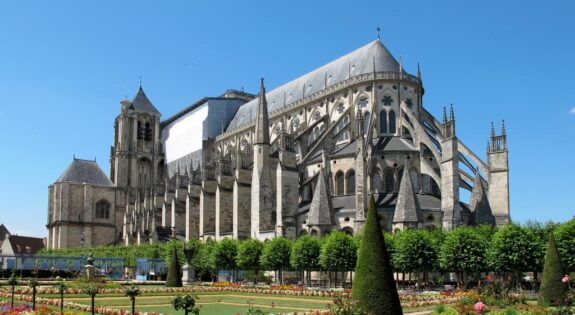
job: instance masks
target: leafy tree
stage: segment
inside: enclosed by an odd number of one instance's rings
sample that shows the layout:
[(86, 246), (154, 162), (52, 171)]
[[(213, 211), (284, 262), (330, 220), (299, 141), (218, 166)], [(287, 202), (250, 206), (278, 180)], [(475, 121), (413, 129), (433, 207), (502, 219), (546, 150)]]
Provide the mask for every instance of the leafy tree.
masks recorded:
[(257, 284), (258, 273), (261, 268), (260, 259), (262, 254), (263, 248), (263, 243), (256, 239), (249, 239), (244, 241), (239, 245), (236, 260), (238, 266), (243, 269), (250, 270), (254, 270), (254, 285)]
[(308, 286), (311, 285), (311, 271), (320, 269), (320, 262), (321, 242), (318, 238), (307, 235), (303, 235), (294, 242), (290, 258), (290, 262), (293, 268), (307, 273), (306, 279), (307, 279)]
[(64, 306), (64, 295), (67, 289), (67, 286), (64, 279), (60, 279), (57, 284), (56, 287), (60, 296), (60, 308), (61, 314), (64, 314), (63, 308)]
[(231, 271), (237, 269), (236, 258), (238, 251), (238, 245), (237, 241), (229, 238), (225, 238), (216, 244), (213, 255), (214, 255), (214, 262), (217, 269), (222, 269), (230, 271), (230, 278), (231, 276)]
[(555, 235), (557, 243), (557, 248), (559, 253), (562, 260), (562, 264), (566, 271), (572, 272), (575, 271), (575, 218), (568, 221), (557, 227), (555, 231)]
[(175, 310), (184, 310), (185, 314), (186, 315), (190, 314), (189, 313), (193, 314), (198, 315), (200, 311), (199, 308), (195, 307), (197, 297), (195, 297), (191, 295), (185, 295), (183, 296), (179, 296), (172, 300), (172, 304)]
[(390, 261), (380, 223), (378, 219), (375, 201), (372, 194), (370, 198), (362, 239), (358, 254), (355, 280), (353, 284), (352, 293), (353, 298), (358, 301), (360, 308), (369, 314), (377, 315), (390, 314), (399, 315), (403, 314), (396, 285), (393, 276)]
[(467, 273), (472, 272), (479, 272), (485, 269), (488, 243), (473, 228), (461, 227), (454, 230), (446, 236), (439, 253), (439, 259), (440, 265), (443, 270), (457, 272), (459, 280), (464, 286)]
[(28, 283), (29, 287), (32, 289), (32, 310), (35, 310), (36, 308), (36, 295), (37, 291), (38, 281), (36, 278), (29, 278)]
[(561, 303), (564, 297), (566, 286), (562, 283), (563, 271), (559, 255), (557, 251), (555, 239), (553, 233), (550, 233), (549, 241), (547, 251), (545, 257), (545, 261), (538, 303), (541, 305), (557, 305)]
[(16, 273), (17, 272), (13, 271), (10, 277), (7, 282), (7, 284), (11, 286), (11, 306), (13, 309), (14, 305), (14, 297), (15, 287), (18, 283), (18, 281), (16, 277)]
[(519, 283), (522, 271), (537, 271), (541, 270), (544, 252), (544, 245), (538, 237), (530, 229), (521, 227), (515, 224), (510, 224), (506, 226), (499, 227), (493, 236), (489, 252), (489, 257), (490, 265), (497, 271), (514, 273), (517, 287), (519, 289)]
[(264, 246), (260, 260), (261, 265), (270, 270), (274, 270), (279, 271), (279, 282), (283, 285), (283, 270), (290, 267), (291, 242), (287, 239), (283, 237), (277, 237), (264, 243)]
[(423, 273), (425, 283), (427, 280), (427, 273), (435, 268), (437, 264), (438, 258), (437, 248), (435, 247), (432, 239), (427, 231), (423, 230), (408, 229), (400, 232), (396, 240), (394, 255), (403, 267), (405, 271), (412, 272)]
[(124, 291), (125, 296), (127, 296), (130, 298), (132, 306), (132, 313), (130, 314), (136, 314), (135, 309), (135, 303), (136, 297), (140, 295), (141, 293), (139, 288), (133, 284), (130, 286), (125, 288)]
[(337, 272), (342, 272), (354, 270), (357, 259), (357, 246), (353, 239), (353, 237), (341, 231), (332, 231), (323, 241), (320, 254), (320, 264), (324, 270), (331, 271), (335, 271), (335, 284), (337, 287)]
[(192, 260), (192, 264), (199, 269), (200, 275), (209, 276), (213, 280), (216, 270), (214, 259), (214, 250), (217, 243), (213, 239), (209, 239), (205, 242), (200, 244), (199, 249), (196, 255)]
[(98, 293), (99, 293), (99, 289), (97, 286), (93, 285), (88, 285), (88, 286), (83, 289), (82, 288), (83, 293), (90, 296), (91, 300), (91, 314), (94, 315), (95, 313), (95, 298)]
[(166, 287), (183, 287), (182, 280), (181, 267), (180, 262), (178, 256), (178, 250), (176, 246), (172, 246), (172, 254), (169, 265), (167, 277), (165, 284)]

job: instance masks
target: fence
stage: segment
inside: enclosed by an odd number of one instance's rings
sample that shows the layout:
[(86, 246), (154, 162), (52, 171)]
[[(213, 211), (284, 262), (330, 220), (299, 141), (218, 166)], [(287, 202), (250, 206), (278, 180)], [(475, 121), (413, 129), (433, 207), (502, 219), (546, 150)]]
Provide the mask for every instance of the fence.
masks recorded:
[[(86, 257), (76, 256), (57, 256), (35, 255), (15, 255), (11, 256), (0, 256), (0, 270), (20, 270), (49, 271), (54, 272), (58, 271), (73, 272), (83, 272), (86, 261)], [(112, 279), (121, 279), (124, 274), (124, 262), (123, 258), (111, 257), (94, 257), (94, 266), (98, 275)], [(167, 270), (166, 264), (163, 260), (158, 258), (154, 259), (137, 258), (137, 274), (156, 275), (166, 274)]]

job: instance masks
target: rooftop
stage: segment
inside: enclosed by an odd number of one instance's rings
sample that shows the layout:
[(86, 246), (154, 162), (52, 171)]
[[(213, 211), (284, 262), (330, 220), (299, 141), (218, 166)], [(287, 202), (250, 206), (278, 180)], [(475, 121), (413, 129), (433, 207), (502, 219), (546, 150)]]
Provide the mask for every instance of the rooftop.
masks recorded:
[(95, 161), (78, 159), (74, 158), (72, 162), (55, 182), (55, 183), (64, 182), (69, 182), (79, 184), (88, 184), (96, 186), (100, 186), (109, 187), (114, 186), (112, 182), (101, 169)]

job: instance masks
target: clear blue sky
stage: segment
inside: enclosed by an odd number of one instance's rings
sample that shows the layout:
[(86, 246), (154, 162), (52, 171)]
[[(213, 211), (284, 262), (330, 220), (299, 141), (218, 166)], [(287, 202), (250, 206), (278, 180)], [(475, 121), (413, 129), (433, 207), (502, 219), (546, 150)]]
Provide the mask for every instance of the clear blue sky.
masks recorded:
[(421, 62), (425, 89), (424, 106), (440, 118), (443, 105), (455, 104), (458, 137), (484, 158), (490, 122), (506, 119), (510, 155), (511, 215), (514, 220), (524, 223), (527, 219), (564, 221), (574, 216), (575, 84), (575, 1), (506, 1), (305, 1), (1, 1), (0, 9), (0, 219), (13, 233), (46, 236), (47, 190), (74, 157), (96, 159), (105, 172), (109, 172), (109, 153), (113, 138), (113, 121), (119, 110), (119, 101), (125, 96), (134, 97), (141, 76), (148, 96), (166, 118), (203, 96), (215, 96), (230, 88), (256, 92), (260, 77), (264, 76), (270, 89), (324, 64), (375, 39), (377, 26), (382, 27), (382, 41), (397, 58), (402, 54), (407, 71), (416, 73), (416, 63)]

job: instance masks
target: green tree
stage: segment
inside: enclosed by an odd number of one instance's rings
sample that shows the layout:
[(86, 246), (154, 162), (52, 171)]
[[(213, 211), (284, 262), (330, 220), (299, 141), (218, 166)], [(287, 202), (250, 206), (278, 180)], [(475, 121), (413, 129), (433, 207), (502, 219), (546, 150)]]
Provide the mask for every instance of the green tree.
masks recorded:
[(373, 195), (370, 198), (361, 244), (359, 250), (355, 278), (352, 290), (352, 296), (358, 303), (362, 310), (369, 314), (378, 315), (390, 314), (399, 315), (403, 314), (396, 285), (393, 277), (393, 273), (382, 230), (378, 217), (375, 202)]
[(446, 271), (456, 272), (459, 280), (462, 285), (466, 284), (467, 274), (471, 272), (479, 272), (485, 269), (488, 243), (477, 231), (472, 228), (466, 227), (461, 227), (454, 230), (446, 236), (439, 253), (439, 260), (441, 268)]
[(398, 235), (395, 246), (395, 251), (396, 259), (400, 261), (405, 271), (411, 272), (415, 272), (418, 274), (423, 273), (423, 281), (427, 283), (427, 276), (428, 272), (434, 270), (437, 264), (438, 258), (437, 248), (435, 247), (432, 239), (427, 231), (419, 229), (409, 229), (401, 232)]
[(13, 271), (10, 277), (7, 282), (7, 284), (11, 286), (11, 306), (13, 309), (14, 305), (14, 297), (15, 287), (18, 283), (18, 281), (16, 277), (16, 273), (17, 272)]
[(560, 258), (556, 246), (555, 238), (552, 232), (550, 235), (547, 251), (545, 256), (545, 260), (541, 285), (539, 295), (538, 303), (541, 305), (559, 305), (563, 300), (565, 293), (566, 286), (562, 283), (563, 271)]
[(335, 272), (335, 286), (337, 286), (337, 272), (345, 272), (354, 270), (357, 259), (357, 246), (352, 236), (340, 231), (332, 231), (323, 241), (320, 254), (320, 264), (324, 270)]
[(282, 285), (283, 283), (283, 270), (290, 267), (291, 241), (283, 237), (277, 237), (264, 243), (264, 246), (260, 260), (261, 265), (265, 267), (268, 270), (272, 270), (279, 271), (277, 278)]
[(236, 259), (236, 262), (239, 267), (245, 270), (254, 270), (254, 285), (257, 284), (257, 279), (259, 271), (261, 268), (260, 259), (262, 254), (263, 248), (263, 243), (256, 239), (249, 239), (240, 243)]
[(489, 260), (490, 264), (495, 271), (504, 272), (509, 272), (515, 275), (515, 282), (518, 289), (522, 272), (529, 271), (537, 271), (541, 270), (544, 256), (544, 245), (532, 230), (527, 228), (523, 228), (515, 224), (510, 224), (505, 226), (499, 227), (493, 236), (489, 252)]
[(165, 284), (166, 287), (183, 287), (182, 280), (182, 274), (180, 262), (178, 256), (178, 249), (175, 245), (172, 248), (172, 253), (169, 264), (167, 278)]
[(557, 248), (559, 253), (562, 260), (562, 264), (566, 271), (571, 272), (575, 272), (575, 218), (564, 223), (557, 227), (555, 231), (555, 235), (557, 243)]
[(303, 235), (294, 242), (290, 258), (291, 267), (299, 271), (306, 272), (307, 285), (311, 286), (311, 271), (318, 270), (320, 269), (320, 262), (321, 242), (318, 238), (307, 235)]
[(229, 238), (225, 238), (217, 243), (214, 249), (214, 262), (217, 269), (229, 270), (230, 282), (236, 280), (232, 276), (232, 271), (237, 269), (236, 259), (238, 251), (238, 245), (237, 241)]
[(64, 279), (59, 279), (59, 280), (56, 286), (57, 289), (59, 294), (60, 294), (60, 308), (61, 314), (64, 314), (63, 308), (64, 306), (64, 295), (67, 289), (67, 286)]
[(192, 314), (198, 315), (200, 311), (199, 308), (195, 307), (197, 297), (195, 297), (191, 295), (185, 295), (183, 296), (179, 296), (172, 300), (172, 304), (175, 310), (184, 310), (185, 315)]
[(124, 294), (129, 297), (131, 301), (132, 311), (132, 315), (136, 314), (135, 309), (135, 305), (136, 297), (140, 295), (141, 293), (139, 288), (133, 284), (131, 286), (124, 288)]
[(198, 250), (195, 256), (192, 260), (192, 264), (198, 269), (201, 277), (208, 276), (213, 281), (215, 275), (216, 269), (213, 255), (215, 247), (217, 244), (214, 240), (210, 239), (200, 245)]
[(91, 284), (86, 287), (82, 289), (83, 293), (91, 297), (91, 314), (94, 315), (95, 313), (95, 298), (98, 293), (99, 293), (99, 288), (96, 286)]

